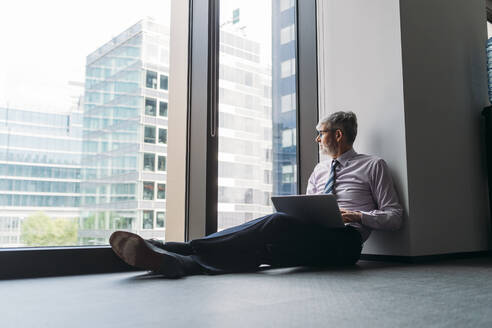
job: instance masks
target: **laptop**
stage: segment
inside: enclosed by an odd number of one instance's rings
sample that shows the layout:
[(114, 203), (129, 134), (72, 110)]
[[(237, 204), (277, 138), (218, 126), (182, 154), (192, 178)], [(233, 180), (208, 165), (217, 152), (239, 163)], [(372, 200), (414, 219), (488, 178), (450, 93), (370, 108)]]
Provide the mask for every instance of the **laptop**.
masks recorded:
[(302, 195), (280, 196), (275, 196), (271, 197), (272, 202), (278, 212), (282, 212), (294, 217), (295, 217), (315, 223), (321, 224), (327, 227), (334, 228), (344, 227), (344, 225), (338, 205), (335, 196), (330, 194), (317, 194), (315, 195)]

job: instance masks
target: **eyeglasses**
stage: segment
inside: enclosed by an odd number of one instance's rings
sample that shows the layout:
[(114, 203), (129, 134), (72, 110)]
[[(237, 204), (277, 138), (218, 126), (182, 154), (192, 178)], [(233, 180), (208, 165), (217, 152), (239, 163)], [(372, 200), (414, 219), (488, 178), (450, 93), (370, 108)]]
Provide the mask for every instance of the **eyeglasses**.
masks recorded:
[(322, 138), (323, 133), (325, 133), (331, 131), (335, 131), (339, 129), (324, 129), (326, 130), (321, 130), (317, 131), (317, 137)]

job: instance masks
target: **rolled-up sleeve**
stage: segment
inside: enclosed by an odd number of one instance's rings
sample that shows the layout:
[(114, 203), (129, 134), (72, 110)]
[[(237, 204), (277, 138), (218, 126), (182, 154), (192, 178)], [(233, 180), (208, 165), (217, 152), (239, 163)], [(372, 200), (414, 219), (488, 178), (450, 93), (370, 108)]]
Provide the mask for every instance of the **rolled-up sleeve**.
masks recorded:
[(387, 165), (384, 160), (378, 159), (375, 163), (370, 177), (372, 193), (374, 199), (378, 207), (378, 209), (370, 211), (361, 211), (362, 215), (362, 224), (372, 229), (379, 230), (398, 230), (402, 224), (402, 220), (403, 210), (401, 206)]

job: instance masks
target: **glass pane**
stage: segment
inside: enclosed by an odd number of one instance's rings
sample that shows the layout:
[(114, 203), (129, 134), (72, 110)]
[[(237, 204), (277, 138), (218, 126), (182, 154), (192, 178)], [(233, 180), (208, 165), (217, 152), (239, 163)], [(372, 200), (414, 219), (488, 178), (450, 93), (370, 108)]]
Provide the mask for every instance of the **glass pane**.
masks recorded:
[(168, 103), (166, 102), (161, 101), (160, 103), (159, 101), (159, 115), (165, 117), (169, 116), (168, 115)]
[(157, 72), (147, 70), (146, 73), (146, 87), (156, 89), (157, 87)]
[(144, 135), (144, 142), (147, 143), (155, 143), (156, 139), (156, 128), (154, 127), (149, 126), (145, 126)]
[(153, 200), (154, 198), (154, 182), (143, 182), (143, 199), (146, 200)]
[(157, 212), (156, 215), (156, 228), (164, 228), (165, 226), (165, 212)]
[(164, 144), (168, 143), (167, 142), (167, 129), (159, 129), (159, 143)]
[(143, 211), (143, 229), (153, 229), (154, 224), (153, 223), (153, 211)]
[(273, 212), (270, 197), (274, 195), (297, 194), (296, 95), (296, 18), (295, 0), (230, 0), (220, 2), (220, 57), (219, 80), (219, 162), (218, 229), (221, 230)]
[(155, 169), (155, 154), (151, 153), (144, 153), (144, 165), (143, 169), (146, 171), (154, 171)]
[(156, 99), (149, 98), (145, 98), (145, 114), (148, 115), (152, 116), (156, 116), (156, 108), (157, 104)]
[(166, 171), (166, 157), (164, 156), (158, 156), (158, 170), (161, 171)]
[(157, 199), (165, 199), (166, 185), (164, 184), (158, 184), (157, 193)]
[[(170, 20), (170, 1), (143, 0), (138, 2), (123, 2), (114, 0), (74, 2), (19, 0), (8, 5), (8, 10), (0, 10), (0, 37), (2, 44), (0, 61), (0, 247), (79, 245), (106, 244), (111, 233), (118, 228), (140, 233), (145, 238), (164, 238), (165, 203), (162, 191), (154, 193), (155, 184), (165, 186), (167, 147), (156, 141), (167, 140), (169, 83)], [(154, 222), (155, 214), (153, 208), (160, 208), (159, 220)], [(165, 137), (157, 133), (166, 130)]]
[(165, 75), (161, 75), (160, 78), (160, 89), (164, 90), (168, 90), (168, 76)]

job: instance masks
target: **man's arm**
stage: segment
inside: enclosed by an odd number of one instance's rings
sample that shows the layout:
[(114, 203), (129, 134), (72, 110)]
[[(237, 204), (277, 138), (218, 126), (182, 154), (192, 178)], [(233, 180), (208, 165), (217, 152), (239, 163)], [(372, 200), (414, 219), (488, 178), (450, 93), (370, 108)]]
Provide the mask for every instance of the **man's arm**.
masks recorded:
[(371, 211), (361, 211), (361, 223), (364, 225), (373, 229), (382, 230), (396, 230), (401, 227), (403, 210), (400, 204), (394, 187), (392, 178), (387, 165), (384, 160), (381, 159), (376, 162), (371, 174), (370, 180), (373, 197), (376, 202), (378, 209)]
[(315, 168), (311, 174), (309, 179), (308, 181), (308, 185), (306, 190), (306, 194), (308, 195), (317, 193), (317, 191), (315, 183), (316, 177), (315, 175), (316, 167)]

